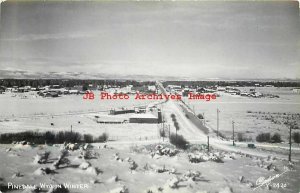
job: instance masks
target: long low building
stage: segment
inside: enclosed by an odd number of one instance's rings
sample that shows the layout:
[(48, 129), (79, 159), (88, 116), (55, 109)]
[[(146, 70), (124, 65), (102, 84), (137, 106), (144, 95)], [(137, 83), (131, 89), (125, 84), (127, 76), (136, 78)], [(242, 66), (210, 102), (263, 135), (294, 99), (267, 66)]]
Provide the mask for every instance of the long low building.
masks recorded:
[(159, 123), (158, 119), (159, 118), (150, 113), (145, 113), (147, 114), (136, 114), (132, 115), (129, 119), (129, 123), (146, 123), (155, 124)]

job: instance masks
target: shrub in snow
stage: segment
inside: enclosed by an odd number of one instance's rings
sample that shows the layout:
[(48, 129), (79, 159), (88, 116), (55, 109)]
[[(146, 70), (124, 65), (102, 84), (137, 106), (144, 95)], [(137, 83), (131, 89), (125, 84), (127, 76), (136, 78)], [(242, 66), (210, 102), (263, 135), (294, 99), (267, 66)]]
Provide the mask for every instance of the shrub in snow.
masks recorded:
[(165, 155), (170, 157), (174, 156), (179, 152), (176, 150), (165, 147), (161, 146), (163, 145), (158, 145), (155, 147), (156, 151), (155, 152), (151, 152), (151, 156), (152, 158), (156, 155), (162, 156)]
[(148, 188), (143, 192), (146, 193), (162, 193), (163, 192), (163, 188), (161, 187), (153, 186)]
[(172, 178), (167, 181), (167, 185), (171, 188), (173, 189), (178, 188), (178, 183), (181, 181), (176, 177), (178, 176), (176, 176)]
[(79, 149), (79, 145), (77, 143), (73, 144), (75, 143), (69, 143), (65, 145), (65, 149), (73, 151)]
[(189, 155), (188, 153), (188, 158), (191, 163), (197, 163), (204, 162), (209, 160), (208, 156), (207, 156), (203, 154), (196, 154), (190, 153)]
[(99, 155), (92, 150), (90, 149), (81, 149), (80, 155), (79, 158), (88, 159), (92, 159), (97, 157)]
[(23, 175), (22, 176), (20, 172), (15, 172), (17, 173), (13, 174), (12, 178), (22, 177)]
[(106, 181), (109, 183), (115, 182), (119, 181), (119, 177), (116, 175), (117, 176), (113, 176)]
[(34, 159), (34, 163), (37, 164), (45, 164), (47, 163), (49, 158), (50, 152), (46, 151), (45, 152), (41, 154), (37, 154)]
[(243, 183), (245, 179), (245, 177), (243, 176), (239, 176), (239, 178), (238, 178), (240, 183)]
[(79, 165), (79, 168), (83, 170), (86, 170), (91, 164), (88, 162), (85, 161)]
[(62, 150), (59, 156), (57, 161), (56, 161), (51, 165), (56, 169), (57, 169), (62, 165), (68, 165), (70, 164), (70, 160), (66, 157), (69, 155), (67, 150)]
[(125, 161), (123, 159), (119, 157), (119, 153), (115, 153), (113, 156), (113, 159), (117, 161), (121, 162)]
[(221, 157), (214, 154), (211, 154), (209, 159), (212, 161), (219, 163), (224, 163)]
[(65, 186), (61, 185), (62, 186), (53, 186), (49, 189), (47, 193), (69, 193), (69, 191)]
[(273, 171), (278, 171), (278, 170), (275, 165), (274, 166), (271, 162), (270, 164), (264, 166), (265, 169)]
[(233, 193), (232, 188), (230, 187), (227, 187), (223, 188), (221, 190), (220, 189), (218, 193)]
[(138, 167), (138, 163), (137, 165), (135, 161), (130, 161), (129, 164), (130, 164), (129, 168), (130, 170), (134, 170)]
[(267, 161), (273, 161), (278, 159), (274, 156), (269, 155), (267, 158)]
[[(9, 190), (7, 183), (5, 184), (1, 182), (0, 185), (0, 191), (1, 191), (5, 192)], [(0, 181), (3, 181), (1, 179), (0, 177)]]
[(45, 168), (39, 168), (36, 170), (34, 172), (35, 175), (44, 175), (53, 173), (53, 169), (52, 171), (51, 169), (47, 167)]
[(185, 180), (190, 180), (194, 181), (198, 179), (199, 177), (200, 179), (201, 173), (198, 171), (189, 171), (187, 172), (183, 175), (181, 179), (187, 181)]
[(129, 193), (128, 188), (126, 186), (122, 186), (122, 187), (117, 188), (110, 191), (110, 193)]
[(175, 174), (176, 173), (176, 169), (175, 168), (171, 168), (169, 171), (169, 174)]
[(98, 175), (99, 171), (97, 168), (91, 166), (87, 168), (86, 171), (88, 174), (95, 175), (95, 176)]
[(168, 171), (165, 167), (165, 165), (162, 167), (157, 168), (156, 167), (155, 172), (159, 173), (163, 173)]
[(254, 187), (254, 184), (251, 182), (247, 182), (246, 185), (247, 187), (252, 188)]
[(213, 161), (219, 163), (223, 163), (223, 161), (221, 157), (223, 157), (219, 154), (217, 153), (213, 154), (215, 153), (208, 153), (210, 154), (204, 153), (200, 153), (196, 154), (190, 153), (189, 155), (188, 153), (188, 158), (191, 163), (198, 163), (208, 161)]
[(156, 145), (155, 148), (156, 150), (160, 150), (164, 148), (163, 147), (162, 145)]
[(36, 188), (34, 189), (32, 188), (26, 188), (21, 192), (24, 193), (37, 193), (40, 191)]
[(147, 171), (152, 169), (152, 167), (147, 164), (149, 163), (146, 163), (143, 167), (144, 170)]
[(89, 181), (91, 184), (95, 184), (100, 182), (96, 179), (92, 179)]
[(87, 143), (87, 144), (84, 145), (83, 148), (85, 150), (92, 148), (93, 148), (93, 146)]

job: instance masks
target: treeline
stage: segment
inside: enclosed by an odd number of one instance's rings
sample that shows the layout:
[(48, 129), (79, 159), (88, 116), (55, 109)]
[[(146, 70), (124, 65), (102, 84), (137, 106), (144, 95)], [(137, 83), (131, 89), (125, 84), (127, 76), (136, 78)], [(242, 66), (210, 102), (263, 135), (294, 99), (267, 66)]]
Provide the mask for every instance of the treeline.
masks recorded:
[(156, 83), (153, 81), (148, 81), (142, 82), (134, 80), (86, 80), (66, 79), (1, 79), (0, 82), (0, 86), (8, 87), (19, 86), (17, 87), (29, 86), (37, 88), (37, 87), (41, 87), (49, 85), (59, 85), (62, 87), (71, 87), (81, 85), (81, 86), (85, 86), (90, 84), (97, 85), (112, 85), (119, 86), (123, 87), (127, 85), (133, 85), (134, 87), (138, 87), (146, 85), (153, 85)]
[(198, 87), (196, 86), (203, 87), (212, 87), (216, 85), (225, 87), (226, 86), (245, 87), (254, 87), (256, 83), (257, 84), (264, 86), (268, 85), (272, 85), (275, 87), (300, 87), (300, 82), (298, 81), (267, 81), (269, 82), (261, 81), (167, 81), (163, 83), (164, 87), (165, 87), (168, 85), (179, 85), (183, 88), (186, 86), (194, 88)]
[(26, 132), (10, 133), (6, 133), (0, 134), (0, 143), (3, 144), (10, 144), (14, 142), (19, 142), (23, 141), (32, 143), (37, 144), (61, 144), (65, 142), (70, 143), (97, 143), (106, 142), (108, 139), (108, 135), (105, 133), (97, 137), (93, 137), (93, 136), (89, 134), (85, 134), (83, 135), (77, 132), (67, 131), (54, 132), (46, 131), (48, 132), (44, 132), (24, 131)]

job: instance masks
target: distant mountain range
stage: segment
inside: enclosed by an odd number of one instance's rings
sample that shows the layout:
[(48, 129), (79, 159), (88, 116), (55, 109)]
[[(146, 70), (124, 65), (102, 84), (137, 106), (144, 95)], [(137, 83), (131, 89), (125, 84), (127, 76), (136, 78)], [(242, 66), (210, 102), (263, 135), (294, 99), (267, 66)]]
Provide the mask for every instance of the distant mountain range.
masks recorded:
[(249, 78), (241, 78), (237, 79), (237, 78), (233, 79), (229, 78), (207, 78), (183, 77), (167, 76), (149, 75), (137, 75), (115, 74), (99, 73), (77, 72), (31, 72), (24, 70), (0, 70), (0, 79), (117, 79), (121, 80), (124, 79), (133, 80), (150, 81), (157, 80), (174, 81), (178, 80), (179, 81), (286, 81), (299, 82), (300, 79), (271, 79)]

